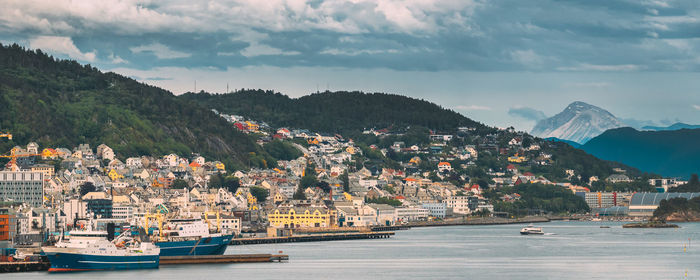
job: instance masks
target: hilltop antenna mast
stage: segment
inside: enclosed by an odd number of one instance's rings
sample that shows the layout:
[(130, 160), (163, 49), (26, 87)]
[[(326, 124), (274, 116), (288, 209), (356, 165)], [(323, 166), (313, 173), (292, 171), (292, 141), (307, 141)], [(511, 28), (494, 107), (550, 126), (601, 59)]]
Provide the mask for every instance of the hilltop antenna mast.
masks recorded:
[(230, 93), (229, 89), (229, 85), (227, 82), (227, 86), (226, 93)]

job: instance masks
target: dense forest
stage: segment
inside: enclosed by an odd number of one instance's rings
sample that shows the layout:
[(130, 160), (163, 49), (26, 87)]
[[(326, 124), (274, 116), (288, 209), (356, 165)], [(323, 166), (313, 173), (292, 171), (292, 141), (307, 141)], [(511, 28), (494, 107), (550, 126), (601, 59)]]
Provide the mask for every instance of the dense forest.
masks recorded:
[[(520, 216), (537, 213), (585, 213), (591, 211), (583, 198), (574, 194), (567, 189), (558, 186), (538, 184), (521, 184), (513, 187), (506, 187), (498, 191), (492, 191), (486, 195), (491, 198), (496, 211), (509, 212), (511, 215)], [(495, 199), (497, 195), (508, 194), (512, 194), (517, 193), (522, 196), (519, 200), (512, 202), (505, 202)]]
[(267, 122), (276, 127), (304, 128), (319, 132), (338, 133), (351, 136), (365, 129), (402, 128), (412, 126), (419, 126), (442, 132), (454, 132), (457, 128), (462, 126), (491, 131), (493, 129), (472, 120), (458, 113), (427, 101), (394, 94), (353, 92), (325, 92), (308, 95), (294, 99), (280, 93), (269, 91), (244, 89), (232, 93), (224, 94), (212, 94), (204, 92), (183, 94), (177, 98), (199, 103), (208, 108), (212, 108), (224, 113), (239, 115)]
[(208, 109), (183, 99), (176, 98), (171, 92), (141, 83), (129, 78), (113, 73), (103, 73), (89, 65), (82, 65), (74, 61), (56, 59), (38, 50), (27, 50), (15, 44), (10, 46), (0, 45), (0, 131), (10, 132), (15, 137), (11, 140), (1, 139), (0, 151), (7, 151), (14, 145), (24, 145), (32, 141), (38, 142), (41, 147), (63, 147), (71, 149), (81, 143), (89, 143), (93, 148), (103, 143), (113, 148), (119, 156), (178, 154), (184, 156), (196, 152), (212, 159), (222, 160), (230, 168), (245, 168), (250, 163), (249, 156), (270, 157), (247, 136), (232, 129), (228, 123)]

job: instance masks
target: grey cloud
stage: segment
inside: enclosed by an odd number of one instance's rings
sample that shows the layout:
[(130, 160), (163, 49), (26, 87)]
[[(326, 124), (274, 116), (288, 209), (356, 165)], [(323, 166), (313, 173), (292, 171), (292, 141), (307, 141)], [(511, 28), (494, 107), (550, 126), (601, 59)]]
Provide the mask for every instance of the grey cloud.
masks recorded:
[[(59, 36), (71, 38), (81, 53), (96, 51), (97, 59), (92, 64), (98, 66), (115, 66), (110, 56), (122, 58), (134, 69), (150, 69), (156, 67), (200, 67), (221, 69), (263, 65), (281, 67), (310, 66), (354, 68), (385, 68), (397, 70), (442, 71), (458, 70), (477, 71), (700, 71), (700, 30), (700, 6), (695, 1), (675, 1), (663, 6), (651, 1), (598, 1), (576, 0), (561, 1), (545, 0), (536, 4), (517, 0), (485, 1), (409, 1), (401, 3), (387, 0), (331, 1), (313, 0), (302, 4), (281, 1), (275, 5), (257, 5), (255, 1), (210, 1), (208, 5), (182, 5), (186, 0), (174, 0), (138, 6), (134, 3), (114, 0), (97, 1), (80, 8), (80, 14), (69, 0), (57, 0), (43, 3), (27, 2), (10, 2), (7, 9), (0, 10), (0, 41), (17, 41), (24, 44), (39, 36)], [(140, 46), (152, 46), (156, 43), (166, 47), (172, 55), (157, 55), (152, 51), (132, 52)], [(22, 11), (20, 19), (9, 11)], [(678, 40), (669, 44), (668, 39)]]
[(514, 107), (516, 108), (511, 108), (508, 110), (508, 114), (512, 116), (534, 121), (538, 121), (547, 118), (547, 117), (544, 113), (544, 112), (531, 108), (527, 107)]

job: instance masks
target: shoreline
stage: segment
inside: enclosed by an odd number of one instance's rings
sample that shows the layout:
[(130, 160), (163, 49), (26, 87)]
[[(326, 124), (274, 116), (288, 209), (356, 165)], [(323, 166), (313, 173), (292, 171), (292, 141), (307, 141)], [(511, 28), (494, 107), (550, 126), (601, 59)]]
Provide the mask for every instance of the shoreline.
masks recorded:
[(540, 217), (536, 217), (527, 217), (515, 219), (499, 218), (490, 217), (486, 218), (454, 219), (450, 220), (426, 222), (410, 222), (404, 225), (410, 227), (431, 227), (454, 226), (477, 225), (494, 225), (517, 224), (540, 223), (549, 222), (553, 220), (565, 220), (565, 218), (555, 217), (557, 218)]

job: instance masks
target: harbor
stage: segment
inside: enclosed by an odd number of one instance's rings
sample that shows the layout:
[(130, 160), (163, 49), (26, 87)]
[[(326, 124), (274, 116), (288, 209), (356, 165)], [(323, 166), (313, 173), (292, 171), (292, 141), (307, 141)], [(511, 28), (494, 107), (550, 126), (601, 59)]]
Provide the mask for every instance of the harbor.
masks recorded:
[(332, 241), (345, 240), (370, 239), (378, 239), (389, 238), (395, 235), (395, 232), (389, 231), (383, 232), (358, 232), (336, 233), (315, 234), (303, 235), (299, 235), (276, 237), (243, 238), (232, 239), (230, 245), (266, 244), (281, 243), (304, 242)]

